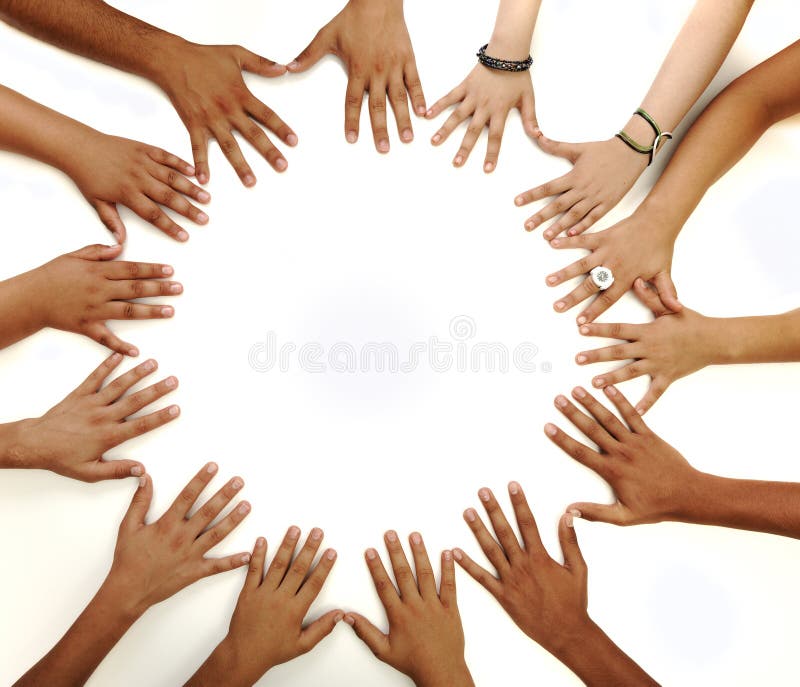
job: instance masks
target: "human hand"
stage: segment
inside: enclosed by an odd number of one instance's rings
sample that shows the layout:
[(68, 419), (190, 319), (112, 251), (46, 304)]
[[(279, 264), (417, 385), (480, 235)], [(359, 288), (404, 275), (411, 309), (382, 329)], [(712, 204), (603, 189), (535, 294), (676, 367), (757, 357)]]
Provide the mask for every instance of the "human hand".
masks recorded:
[(299, 73), (307, 70), (327, 54), (332, 54), (341, 59), (348, 74), (345, 109), (345, 135), (349, 143), (357, 142), (364, 92), (369, 93), (369, 109), (375, 147), (379, 153), (388, 153), (390, 148), (386, 114), (387, 93), (394, 114), (400, 139), (405, 143), (413, 141), (413, 131), (408, 104), (409, 98), (417, 115), (424, 116), (426, 111), (425, 98), (418, 73), (413, 49), (404, 18), (402, 0), (350, 0), (343, 10), (329, 23), (320, 30), (310, 44), (288, 67), (290, 72)]
[(111, 246), (92, 245), (62, 256), (20, 277), (27, 281), (26, 290), (33, 308), (38, 311), (42, 327), (51, 327), (84, 335), (122, 355), (137, 356), (139, 351), (133, 346), (119, 339), (106, 326), (106, 320), (157, 319), (171, 318), (175, 312), (172, 306), (142, 305), (131, 301), (147, 297), (180, 295), (183, 290), (182, 284), (163, 279), (173, 274), (173, 268), (167, 265), (116, 261), (122, 250), (121, 245)]
[(256, 177), (243, 155), (234, 135), (236, 131), (255, 148), (277, 172), (286, 171), (288, 163), (263, 130), (262, 126), (277, 135), (288, 146), (295, 146), (298, 142), (296, 134), (278, 115), (252, 94), (241, 75), (243, 71), (267, 77), (276, 77), (286, 73), (286, 68), (237, 45), (201, 45), (181, 40), (174, 49), (172, 59), (165, 61), (162, 71), (155, 78), (160, 87), (165, 91), (190, 134), (197, 179), (203, 185), (211, 179), (208, 161), (208, 139), (216, 139), (223, 153), (246, 187), (256, 184)]
[(208, 204), (211, 196), (186, 178), (194, 174), (194, 168), (183, 160), (161, 149), (131, 140), (107, 135), (89, 129), (88, 135), (81, 139), (80, 149), (63, 164), (63, 169), (72, 179), (86, 199), (95, 209), (104, 225), (110, 230), (119, 244), (126, 240), (126, 229), (117, 210), (117, 204), (127, 207), (140, 217), (178, 241), (188, 241), (189, 234), (165, 213), (161, 206), (168, 208), (200, 225), (208, 224), (208, 216), (187, 199)]
[(506, 122), (510, 111), (515, 108), (520, 111), (526, 133), (530, 136), (535, 136), (537, 131), (534, 94), (530, 72), (509, 72), (493, 70), (478, 63), (461, 84), (434, 104), (426, 114), (430, 120), (449, 107), (458, 105), (443, 125), (432, 137), (432, 144), (437, 145), (444, 143), (457, 126), (467, 119), (472, 119), (453, 162), (454, 166), (459, 167), (465, 164), (481, 133), (488, 125), (489, 133), (487, 151), (484, 163), (484, 171), (490, 173), (496, 168)]
[(600, 448), (595, 450), (577, 441), (552, 424), (545, 425), (546, 435), (566, 453), (598, 474), (610, 484), (617, 498), (615, 504), (573, 503), (567, 510), (577, 517), (620, 525), (630, 525), (682, 519), (700, 498), (698, 486), (701, 474), (690, 465), (681, 454), (654, 434), (624, 396), (614, 386), (607, 386), (604, 390), (622, 416), (622, 422), (580, 386), (573, 390), (573, 396), (591, 415), (584, 414), (562, 395), (556, 398), (555, 405), (579, 430)]
[(417, 533), (411, 534), (410, 541), (416, 572), (416, 580), (395, 531), (389, 531), (384, 535), (399, 593), (390, 579), (376, 550), (371, 548), (366, 551), (366, 562), (389, 622), (389, 634), (384, 634), (362, 615), (351, 612), (346, 614), (345, 621), (352, 626), (358, 637), (370, 648), (377, 658), (410, 677), (418, 687), (472, 687), (473, 682), (464, 658), (465, 642), (456, 596), (455, 572), (451, 551), (442, 552), (441, 565), (442, 575), (438, 594), (433, 571), (421, 536)]
[[(671, 275), (671, 270), (675, 238), (677, 234), (669, 224), (637, 213), (604, 231), (565, 238), (556, 238), (549, 243), (558, 250), (579, 248), (591, 250), (590, 254), (547, 277), (547, 286), (554, 287), (581, 275), (586, 275), (582, 283), (554, 304), (554, 310), (564, 312), (599, 292), (599, 296), (576, 318), (579, 325), (592, 322), (632, 288), (637, 277), (652, 282), (665, 306), (678, 313), (682, 308)], [(589, 275), (592, 269), (601, 265), (611, 270), (614, 276), (614, 284), (602, 293)]]
[(323, 532), (316, 528), (312, 530), (299, 554), (293, 559), (300, 535), (299, 528), (290, 527), (264, 576), (267, 547), (266, 539), (258, 538), (251, 558), (249, 570), (232, 617), (228, 634), (187, 686), (224, 683), (230, 687), (250, 687), (272, 668), (310, 651), (329, 635), (344, 615), (343, 611), (333, 610), (304, 627), (304, 620), (311, 606), (319, 595), (336, 560), (336, 551), (327, 548), (317, 565), (312, 564), (323, 539)]
[(479, 497), (490, 519), (496, 538), (491, 535), (477, 512), (471, 508), (465, 511), (464, 517), (484, 553), (496, 571), (496, 575), (481, 567), (461, 549), (454, 549), (453, 554), (460, 566), (495, 598), (523, 632), (547, 650), (563, 660), (562, 652), (574, 644), (580, 644), (582, 635), (592, 625), (588, 615), (587, 567), (580, 550), (570, 514), (563, 516), (559, 525), (559, 535), (565, 563), (561, 565), (549, 556), (541, 541), (536, 523), (520, 485), (512, 481), (509, 485), (509, 493), (522, 540), (521, 545), (492, 492), (484, 487), (479, 492)]
[(645, 375), (651, 378), (650, 388), (635, 408), (642, 415), (648, 411), (673, 382), (707, 366), (715, 359), (714, 350), (720, 346), (713, 321), (688, 308), (673, 313), (664, 306), (658, 296), (639, 278), (634, 284), (635, 294), (654, 312), (656, 319), (648, 324), (583, 324), (579, 330), (584, 336), (595, 336), (625, 340), (629, 343), (618, 344), (595, 350), (580, 352), (575, 361), (580, 365), (617, 360), (633, 361), (613, 371), (594, 377), (593, 385), (599, 389)]
[(104, 383), (124, 358), (117, 353), (105, 360), (79, 387), (41, 417), (19, 423), (19, 450), (26, 466), (50, 470), (60, 475), (87, 482), (145, 475), (145, 470), (140, 462), (129, 460), (103, 461), (105, 452), (135, 437), (143, 435), (176, 419), (180, 411), (176, 404), (136, 419), (128, 418), (176, 389), (179, 381), (173, 376), (138, 392), (126, 395), (132, 387), (153, 373), (158, 368), (155, 360), (149, 360), (120, 376), (103, 388)]
[(618, 204), (627, 193), (647, 166), (648, 157), (633, 151), (617, 138), (612, 138), (605, 141), (584, 143), (561, 143), (547, 138), (538, 130), (534, 137), (540, 148), (546, 152), (567, 159), (574, 167), (569, 173), (523, 193), (515, 199), (515, 204), (520, 207), (550, 197), (555, 197), (547, 205), (527, 220), (525, 226), (528, 231), (532, 231), (539, 226), (560, 214), (560, 218), (544, 231), (543, 236), (547, 241), (566, 231), (569, 236), (575, 236), (584, 232)]
[(113, 562), (103, 586), (115, 593), (120, 605), (137, 618), (149, 608), (202, 578), (237, 568), (250, 562), (250, 554), (245, 552), (220, 558), (206, 558), (205, 554), (225, 539), (250, 511), (250, 504), (245, 500), (216, 524), (210, 525), (244, 485), (239, 476), (232, 479), (190, 516), (190, 511), (204, 489), (218, 471), (216, 464), (210, 462), (191, 480), (164, 514), (155, 523), (147, 524), (146, 519), (153, 495), (152, 480), (149, 475), (140, 476), (140, 485), (120, 526)]

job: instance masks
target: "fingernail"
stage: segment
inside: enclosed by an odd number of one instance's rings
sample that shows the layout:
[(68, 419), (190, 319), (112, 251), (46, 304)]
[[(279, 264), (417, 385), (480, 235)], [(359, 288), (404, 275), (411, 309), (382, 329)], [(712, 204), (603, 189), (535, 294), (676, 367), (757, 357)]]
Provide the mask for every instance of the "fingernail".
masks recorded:
[(388, 153), (390, 148), (388, 140), (383, 139), (378, 142), (377, 148), (380, 153)]
[(239, 505), (238, 509), (238, 513), (242, 515), (246, 514), (250, 511), (251, 507), (249, 503), (248, 502), (244, 502)]
[(463, 558), (463, 552), (459, 549), (454, 549), (452, 552), (453, 556), (457, 561), (461, 561)]
[(573, 391), (573, 392), (577, 398), (582, 399), (586, 397), (587, 396), (587, 392), (581, 387), (576, 387)]
[(178, 240), (182, 242), (186, 242), (189, 238), (189, 234), (186, 231), (180, 230), (176, 236)]
[(429, 108), (425, 113), (427, 117), (429, 117), (433, 116), (433, 108)]
[(616, 388), (613, 386), (607, 386), (605, 390), (606, 394), (611, 397), (616, 396), (617, 392)]
[(453, 556), (453, 552), (449, 550), (445, 550), (443, 553), (443, 557), (446, 562), (450, 562), (452, 560)]
[(291, 526), (288, 531), (288, 537), (291, 539), (295, 539), (299, 537), (300, 533), (300, 532), (299, 528), (295, 526)]
[(252, 187), (256, 182), (256, 178), (251, 174), (246, 174), (243, 178), (242, 180), (245, 186), (250, 187)]
[[(551, 240), (554, 236), (554, 232), (548, 229), (543, 234), (543, 238), (547, 240)], [(551, 243), (552, 247), (556, 247), (559, 245)]]
[(422, 542), (421, 536), (420, 534), (415, 532), (414, 534), (413, 532), (410, 538), (413, 545), (419, 546)]
[(488, 502), (490, 499), (490, 493), (488, 489), (482, 488), (484, 489), (479, 490), (478, 494), (480, 499), (484, 502)]
[(160, 312), (162, 316), (163, 317), (168, 318), (173, 316), (174, 314), (174, 310), (171, 306), (166, 306), (161, 308)]
[(573, 229), (571, 229), (566, 233), (571, 237), (577, 235), (577, 230)]
[(275, 168), (279, 171), (285, 171), (288, 167), (288, 165), (287, 161), (283, 158), (279, 158), (275, 163)]
[(587, 326), (581, 326), (579, 332), (583, 335), (589, 335), (590, 333), (590, 328)]
[(588, 319), (586, 316), (582, 315), (583, 316), (578, 317), (577, 322), (578, 325), (582, 325), (586, 323)]
[(557, 428), (553, 425), (549, 423), (545, 425), (545, 432), (548, 436), (552, 437), (556, 436), (557, 432)]
[(218, 465), (212, 462), (207, 464), (206, 468), (206, 472), (210, 474), (215, 474), (218, 470)]
[(323, 535), (323, 533), (321, 529), (317, 528), (313, 528), (310, 534), (311, 539), (315, 541), (321, 539)]
[(454, 160), (453, 164), (456, 166), (460, 166), (463, 162), (463, 156), (459, 155), (457, 155)]
[(145, 371), (150, 371), (154, 370), (156, 366), (156, 362), (154, 360), (150, 359), (151, 360), (148, 360), (142, 364), (142, 370)]
[(511, 481), (509, 485), (509, 493), (513, 495), (517, 495), (520, 491), (521, 488), (519, 483), (515, 481)]
[(119, 353), (114, 353), (110, 358), (110, 363), (113, 364), (117, 364), (122, 360), (123, 356)]
[(207, 224), (209, 220), (209, 218), (207, 214), (203, 212), (199, 212), (196, 217), (196, 219), (197, 223), (202, 224)]
[(547, 278), (547, 283), (550, 285), (554, 285), (557, 283), (558, 279), (559, 278), (554, 275), (552, 275)]
[(576, 357), (576, 362), (579, 364), (583, 364), (587, 361), (587, 357), (585, 355), (581, 354)]
[(234, 490), (238, 490), (242, 488), (244, 484), (242, 479), (237, 477), (232, 480), (231, 484), (231, 488)]
[(442, 137), (441, 135), (437, 133), (432, 138), (432, 143), (437, 144), (441, 141)]
[(144, 476), (139, 477), (139, 488), (144, 488), (147, 483), (147, 475), (142, 475)]
[(345, 615), (344, 620), (348, 625), (352, 627), (355, 623), (355, 619), (351, 616), (349, 615)]
[(291, 71), (297, 69), (299, 66), (298, 60), (297, 62), (296, 60), (291, 62), (287, 65), (287, 69)]
[(415, 109), (417, 114), (421, 116), (425, 115), (426, 114), (426, 110), (424, 105), (418, 105)]
[(175, 405), (174, 405), (169, 408), (168, 412), (170, 416), (175, 417), (176, 417), (180, 414), (180, 410), (179, 406)]
[(207, 191), (201, 190), (197, 192), (197, 198), (200, 202), (204, 202), (204, 203), (208, 202), (212, 199), (210, 195)]
[(296, 134), (292, 133), (291, 133), (286, 137), (286, 142), (291, 146), (296, 146), (298, 143), (298, 138)]
[(386, 533), (386, 540), (391, 543), (393, 543), (397, 542), (398, 538), (396, 532), (392, 530), (391, 530)]
[(521, 196), (517, 196), (519, 197), (516, 197), (514, 202), (516, 206), (522, 206), (524, 203), (524, 198)]
[(137, 465), (138, 466), (133, 466), (130, 471), (131, 476), (139, 477), (143, 475), (144, 471), (142, 467)]
[(566, 307), (566, 303), (564, 301), (560, 301), (555, 304), (555, 309), (559, 311), (563, 311)]
[(377, 552), (374, 548), (370, 548), (366, 550), (366, 558), (369, 560), (375, 560), (377, 557)]
[(538, 126), (536, 126), (532, 129), (532, 133), (537, 136), (541, 134), (541, 131)]
[(530, 232), (534, 230), (535, 228), (535, 224), (529, 221), (525, 223), (525, 229)]
[(569, 509), (568, 512), (570, 514), (574, 517), (577, 518), (581, 518), (582, 514), (580, 510), (576, 509)]
[(344, 614), (340, 612), (341, 613), (337, 613), (334, 617), (334, 622), (337, 623), (342, 622), (340, 621), (344, 618)]
[(243, 554), (240, 559), (241, 563), (243, 564), (247, 564), (250, 562), (251, 558), (250, 554)]
[(491, 162), (487, 162), (484, 166), (484, 170), (487, 174), (488, 173), (493, 171), (495, 167), (495, 164)]
[(139, 351), (136, 347), (132, 347), (128, 349), (128, 355), (131, 357), (136, 357), (139, 355)]
[[(550, 245), (555, 248), (559, 247), (561, 244), (561, 240), (557, 238), (550, 240)], [(549, 234), (548, 238), (553, 235)]]
[(407, 129), (402, 132), (401, 137), (403, 141), (407, 142), (411, 142), (413, 139), (413, 132), (409, 129)]
[(168, 276), (173, 275), (174, 271), (173, 267), (168, 265), (164, 265), (161, 270), (163, 275)]
[(168, 388), (173, 388), (177, 386), (177, 378), (173, 376), (171, 376), (165, 380), (165, 386)]
[(638, 407), (637, 406), (636, 411), (640, 416), (643, 416), (645, 412), (645, 409), (642, 407)]
[(256, 541), (256, 548), (261, 548), (265, 546), (266, 544), (266, 539), (263, 537), (258, 537)]
[(555, 401), (557, 406), (563, 408), (567, 407), (568, 403), (567, 399), (562, 395), (560, 395), (556, 397)]
[(605, 384), (605, 380), (602, 378), (598, 378), (593, 381), (593, 385), (597, 388), (602, 388)]
[(354, 144), (357, 140), (357, 136), (356, 132), (352, 131), (348, 131), (346, 134), (346, 139), (349, 143)]
[(476, 520), (477, 516), (476, 512), (472, 509), (468, 509), (465, 513), (465, 517), (469, 522), (473, 522)]
[(337, 552), (335, 550), (331, 549), (327, 551), (325, 555), (327, 559), (331, 561), (335, 560), (337, 556)]
[(573, 515), (570, 513), (568, 513), (564, 515), (565, 523), (568, 528), (573, 528), (574, 526)]

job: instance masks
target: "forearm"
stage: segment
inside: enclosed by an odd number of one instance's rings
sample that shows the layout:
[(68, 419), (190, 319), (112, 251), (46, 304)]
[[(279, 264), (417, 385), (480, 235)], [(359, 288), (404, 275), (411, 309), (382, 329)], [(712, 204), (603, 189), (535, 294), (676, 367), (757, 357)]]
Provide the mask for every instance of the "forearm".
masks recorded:
[(46, 107), (4, 86), (0, 87), (0, 149), (19, 154), (32, 158), (69, 173), (71, 161), (89, 137), (98, 135), (97, 131), (79, 122)]
[(568, 667), (589, 687), (606, 687), (611, 684), (620, 687), (638, 687), (658, 685), (656, 681), (652, 678), (608, 637), (598, 625), (588, 619), (579, 634), (562, 649), (551, 652)]
[(768, 128), (778, 121), (800, 111), (800, 42), (797, 42), (738, 78), (719, 94), (692, 126), (661, 177), (643, 205), (667, 217), (677, 227), (682, 226), (700, 202), (707, 190), (741, 159), (753, 146)]
[(800, 362), (800, 309), (779, 315), (733, 318), (712, 318), (710, 330), (714, 332), (714, 349), (709, 364), (731, 364), (785, 362)]
[(33, 271), (7, 280), (0, 283), (0, 339), (0, 349), (7, 347), (37, 332), (46, 325), (35, 298), (30, 297), (32, 283), (35, 278)]
[(166, 56), (172, 46), (181, 42), (180, 38), (118, 10), (99, 0), (63, 0), (56, 2), (49, 0), (0, 0), (0, 18), (24, 32), (69, 51), (155, 81)]
[(226, 637), (217, 647), (191, 678), (187, 682), (185, 687), (213, 687), (217, 685), (224, 684), (230, 687), (250, 687), (262, 677), (263, 673), (259, 675), (249, 675), (245, 663), (237, 657), (234, 646)]
[(44, 684), (50, 687), (71, 687), (84, 684), (107, 654), (111, 650), (140, 615), (135, 612), (124, 609), (121, 602), (124, 598), (124, 591), (115, 590), (112, 583), (107, 580), (83, 612), (58, 644), (32, 668), (15, 683), (15, 687), (37, 687)]
[(34, 462), (25, 447), (23, 438), (25, 421), (16, 422), (0, 424), (0, 469), (19, 469), (35, 467)]
[(719, 526), (767, 533), (794, 538), (800, 538), (800, 484), (749, 480), (731, 479), (700, 473), (694, 486), (691, 490), (694, 495), (692, 501), (679, 515), (677, 520), (698, 524)]
[(532, 38), (540, 6), (542, 0), (501, 0), (494, 29), (486, 52), (494, 57), (512, 60), (525, 60), (530, 53)]
[[(718, 71), (736, 39), (753, 4), (753, 0), (698, 0), (670, 50), (641, 105), (655, 120), (663, 131), (673, 131), (706, 88)], [(624, 128), (634, 139), (644, 143), (652, 139), (653, 133), (648, 124), (639, 117), (633, 117)]]

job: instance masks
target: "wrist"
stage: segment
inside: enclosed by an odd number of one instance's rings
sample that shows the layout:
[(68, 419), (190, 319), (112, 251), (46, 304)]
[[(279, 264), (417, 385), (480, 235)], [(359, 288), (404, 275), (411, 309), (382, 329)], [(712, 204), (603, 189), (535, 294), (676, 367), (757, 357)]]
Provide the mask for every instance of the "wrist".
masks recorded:
[(217, 646), (192, 680), (187, 683), (187, 687), (204, 687), (208, 685), (224, 684), (228, 687), (252, 687), (273, 666), (260, 661), (258, 667), (248, 665), (248, 661), (238, 652), (236, 640), (229, 633)]
[(445, 665), (441, 664), (436, 666), (434, 670), (429, 672), (423, 671), (417, 674), (410, 676), (417, 687), (474, 687), (474, 682), (468, 667), (464, 658), (462, 656), (459, 662)]
[(495, 29), (491, 37), (486, 50), (487, 55), (500, 59), (514, 61), (522, 61), (527, 59), (530, 54), (532, 37), (527, 35)]
[(0, 466), (11, 469), (25, 469), (44, 468), (45, 466), (41, 464), (36, 453), (29, 444), (28, 439), (31, 435), (32, 419), (15, 422), (0, 425)]
[(133, 623), (147, 611), (151, 605), (147, 600), (138, 596), (135, 592), (135, 586), (125, 576), (112, 566), (98, 593), (96, 598), (100, 598), (106, 603), (114, 608), (116, 613), (120, 618)]

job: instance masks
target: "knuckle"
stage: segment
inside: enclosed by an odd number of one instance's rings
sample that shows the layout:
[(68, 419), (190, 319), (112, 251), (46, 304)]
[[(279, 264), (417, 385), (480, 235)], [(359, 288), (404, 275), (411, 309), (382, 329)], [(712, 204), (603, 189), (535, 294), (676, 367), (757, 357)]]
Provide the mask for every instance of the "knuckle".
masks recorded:
[(135, 311), (133, 303), (126, 303), (123, 310), (123, 319), (133, 319)]

